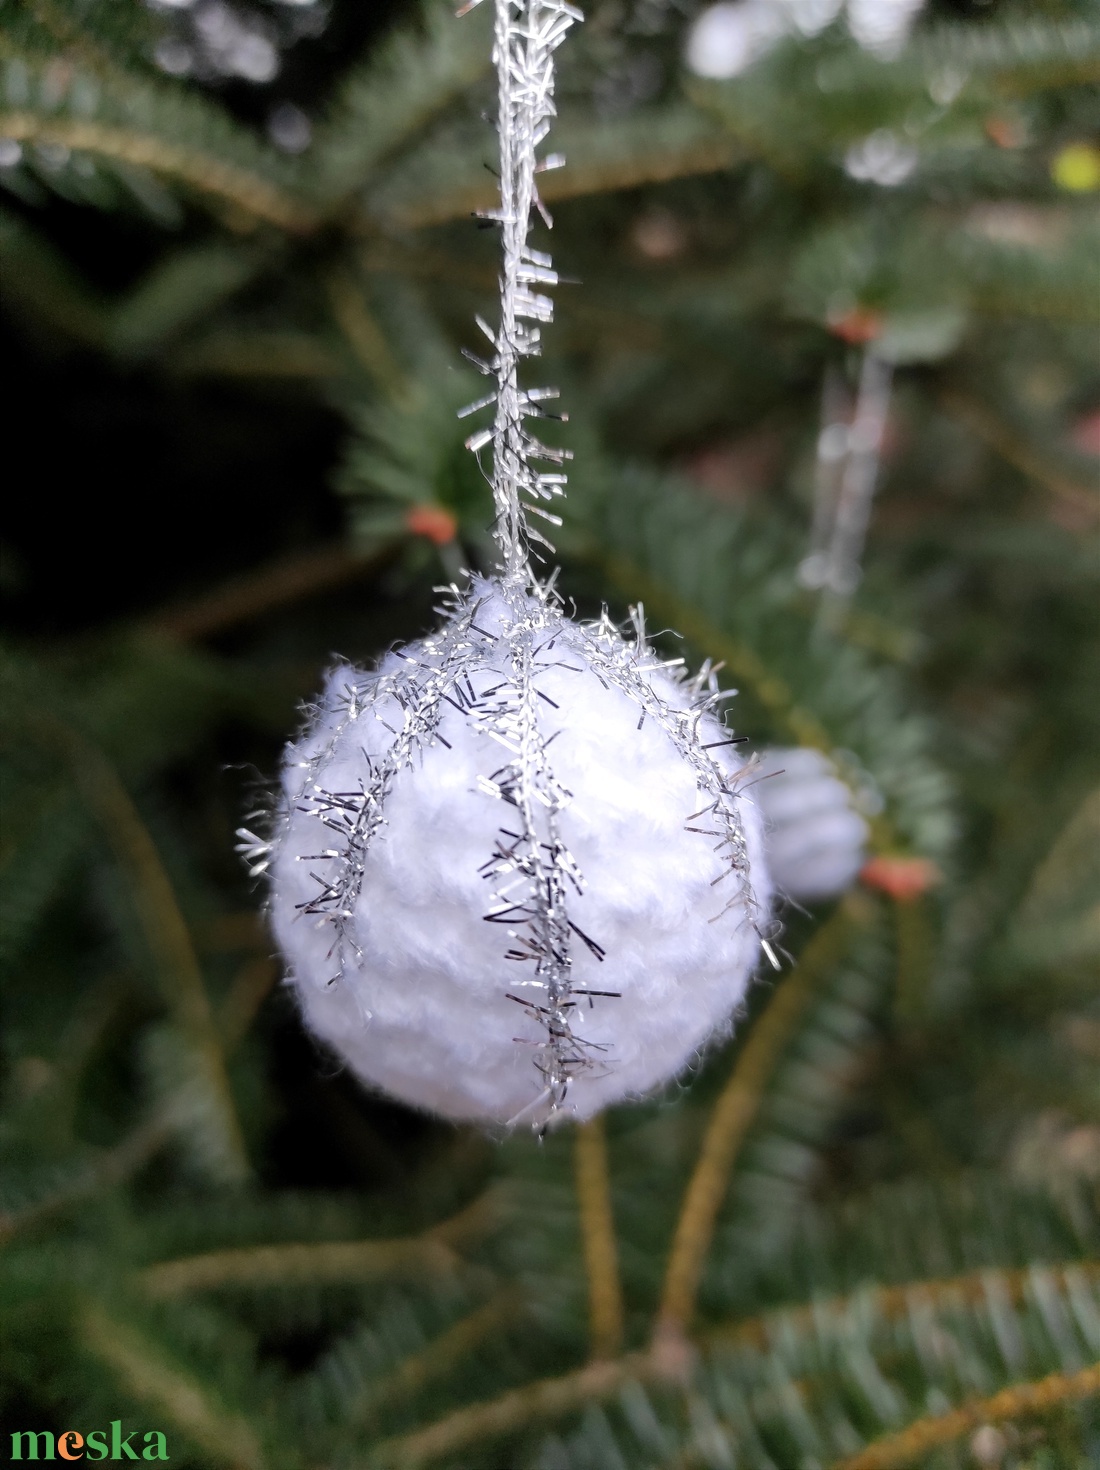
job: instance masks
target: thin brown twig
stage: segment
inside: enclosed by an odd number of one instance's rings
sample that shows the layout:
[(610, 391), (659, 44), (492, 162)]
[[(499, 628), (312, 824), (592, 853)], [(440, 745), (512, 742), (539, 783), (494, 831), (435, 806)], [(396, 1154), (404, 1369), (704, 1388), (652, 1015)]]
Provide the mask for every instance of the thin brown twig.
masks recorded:
[(576, 1127), (574, 1150), (575, 1173), (588, 1292), (591, 1354), (595, 1360), (615, 1357), (622, 1349), (624, 1314), (610, 1184), (610, 1175), (604, 1118), (600, 1116)]
[(771, 1075), (813, 993), (822, 972), (834, 962), (847, 941), (853, 918), (853, 900), (845, 900), (808, 943), (794, 971), (779, 987), (765, 1011), (754, 1024), (738, 1056), (731, 1077), (714, 1107), (694, 1172), (688, 1186), (672, 1244), (654, 1334), (655, 1342), (682, 1342), (691, 1324), (705, 1261), (736, 1157), (758, 1110)]
[(398, 1239), (289, 1244), (215, 1251), (149, 1266), (140, 1273), (140, 1284), (149, 1296), (161, 1301), (191, 1293), (226, 1288), (255, 1288), (363, 1283), (383, 1277), (406, 1276), (413, 1279), (453, 1273), (459, 1260), (448, 1246), (428, 1236)]
[(1017, 1383), (987, 1398), (973, 1401), (945, 1414), (925, 1417), (897, 1432), (880, 1438), (858, 1453), (834, 1462), (830, 1470), (901, 1470), (907, 1466), (925, 1462), (925, 1456), (983, 1424), (1001, 1422), (1044, 1412), (1060, 1404), (1100, 1394), (1100, 1361), (1075, 1373), (1054, 1373), (1039, 1381)]
[(169, 1299), (191, 1292), (229, 1287), (261, 1288), (273, 1286), (362, 1282), (393, 1275), (451, 1274), (460, 1264), (457, 1250), (463, 1243), (493, 1228), (498, 1216), (496, 1197), (489, 1191), (449, 1219), (415, 1236), (387, 1239), (285, 1244), (208, 1252), (148, 1266), (137, 1277), (145, 1293), (156, 1299)]
[(366, 1463), (374, 1470), (409, 1470), (544, 1419), (552, 1419), (584, 1405), (611, 1398), (629, 1379), (653, 1376), (651, 1356), (642, 1352), (610, 1361), (599, 1360), (573, 1372), (529, 1384), (488, 1401), (467, 1406), (424, 1428), (377, 1445)]
[(249, 621), (272, 610), (352, 581), (378, 567), (389, 554), (390, 546), (359, 549), (338, 542), (288, 555), (237, 577), (192, 600), (175, 604), (151, 616), (145, 624), (151, 630), (184, 641), (196, 641)]
[(232, 1051), (245, 1037), (262, 1005), (275, 984), (280, 972), (276, 959), (269, 955), (248, 957), (238, 969), (217, 1014), (217, 1027), (227, 1051)]
[(388, 1408), (395, 1402), (417, 1392), (427, 1383), (449, 1371), (489, 1336), (516, 1319), (522, 1311), (521, 1299), (513, 1286), (504, 1286), (486, 1301), (427, 1344), (422, 1350), (407, 1357), (388, 1375), (379, 1380), (368, 1383), (346, 1410), (346, 1420), (353, 1422), (370, 1416), (381, 1406)]
[(345, 271), (335, 271), (326, 280), (327, 293), (336, 323), (355, 354), (356, 358), (372, 379), (376, 387), (388, 398), (394, 398), (405, 385), (405, 377), (391, 351), (385, 335), (372, 314), (362, 291), (352, 277)]
[(909, 899), (895, 900), (892, 904), (896, 930), (897, 960), (897, 976), (895, 996), (895, 1011), (902, 1024), (912, 1024), (919, 1020), (926, 1006), (926, 992), (931, 973), (932, 939), (928, 901), (923, 894)]

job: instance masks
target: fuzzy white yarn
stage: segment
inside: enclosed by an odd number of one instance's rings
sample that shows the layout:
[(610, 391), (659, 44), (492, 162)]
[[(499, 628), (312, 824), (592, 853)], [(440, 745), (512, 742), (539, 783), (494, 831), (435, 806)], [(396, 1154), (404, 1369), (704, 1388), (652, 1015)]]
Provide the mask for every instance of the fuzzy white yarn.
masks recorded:
[(855, 810), (851, 789), (838, 778), (833, 763), (818, 750), (807, 748), (773, 749), (764, 753), (752, 793), (764, 818), (766, 858), (776, 893), (800, 901), (815, 901), (837, 896), (852, 884), (864, 863), (869, 829), (863, 817)]
[[(345, 929), (349, 943), (341, 978), (333, 980), (333, 927), (307, 908), (328, 878), (317, 792), (359, 792), (371, 777), (366, 756), (384, 755), (407, 720), (393, 695), (372, 696), (379, 680), (400, 673), (426, 646), (388, 655), (374, 675), (342, 666), (332, 671), (306, 734), (288, 750), (284, 773), (286, 825), (271, 858), (271, 917), (305, 1020), (363, 1081), (415, 1106), (453, 1118), (501, 1124), (545, 1120), (544, 1080), (534, 1062), (547, 1036), (521, 985), (534, 967), (506, 960), (507, 926), (484, 920), (490, 890), (484, 872), (513, 809), (483, 788), (508, 754), (467, 712), (447, 702), (434, 738), (397, 775), (385, 799), (384, 823), (366, 851), (362, 883)], [(569, 892), (568, 917), (607, 957), (578, 940), (572, 950), (573, 1032), (587, 1044), (589, 1062), (572, 1078), (561, 1113), (583, 1119), (622, 1099), (646, 1095), (681, 1072), (732, 1019), (755, 967), (770, 896), (761, 850), (761, 822), (752, 800), (759, 788), (733, 797), (744, 838), (738, 872), (717, 848), (715, 823), (699, 813), (712, 799), (658, 717), (641, 718), (638, 702), (590, 659), (592, 631), (553, 612), (554, 661), (537, 675), (540, 724), (551, 735), (554, 778), (569, 793), (557, 826), (583, 881), (583, 893)], [(499, 639), (471, 680), (474, 694), (499, 683), (511, 611), (494, 583), (478, 584), (477, 625)], [(642, 643), (618, 646), (667, 710), (680, 713), (700, 704), (689, 685), (672, 676)], [(696, 733), (732, 793), (744, 760), (712, 714), (700, 712)], [(348, 719), (348, 686), (356, 688), (356, 715)], [(529, 600), (534, 619), (546, 609)]]

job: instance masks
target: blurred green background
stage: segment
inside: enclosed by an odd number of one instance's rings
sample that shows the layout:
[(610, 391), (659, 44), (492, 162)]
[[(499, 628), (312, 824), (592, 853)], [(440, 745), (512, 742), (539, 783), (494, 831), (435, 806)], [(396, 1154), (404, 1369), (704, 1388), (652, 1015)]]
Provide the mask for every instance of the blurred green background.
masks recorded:
[[(757, 987), (738, 1033), (683, 1085), (581, 1132), (494, 1140), (370, 1096), (311, 1043), (298, 1022), (233, 843), (333, 652), (364, 661), (432, 624), (433, 585), (490, 562), (489, 499), (454, 412), (479, 394), (475, 313), (495, 318), (497, 236), (469, 218), (495, 191), (488, 3), (459, 22), (444, 1), (8, 0), (0, 7), (0, 217), (8, 493), (2, 515), (3, 954), (2, 1457), (33, 1432), (159, 1431), (180, 1467), (492, 1466), (494, 1470), (881, 1470), (896, 1465), (1076, 1470), (1100, 1464), (1100, 857), (1097, 260), (1100, 20), (1085, 1), (595, 0), (559, 57), (560, 169), (544, 176), (561, 287), (545, 379), (560, 384), (575, 461), (558, 549), (562, 587), (584, 613), (643, 603), (670, 650), (724, 661), (736, 726), (761, 746), (815, 745), (831, 757), (872, 820), (865, 878), (843, 898), (785, 914), (783, 974)], [(835, 503), (866, 471), (877, 486), (864, 550), (836, 542)], [(851, 433), (877, 382), (882, 432)]]

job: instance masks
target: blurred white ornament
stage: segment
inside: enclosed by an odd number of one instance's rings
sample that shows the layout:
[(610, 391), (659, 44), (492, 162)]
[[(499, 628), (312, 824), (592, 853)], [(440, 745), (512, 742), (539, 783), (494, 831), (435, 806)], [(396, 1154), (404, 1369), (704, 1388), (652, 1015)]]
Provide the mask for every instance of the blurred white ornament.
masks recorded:
[(815, 35), (832, 23), (840, 13), (843, 7), (843, 0), (775, 0), (787, 13), (794, 27), (804, 35)]
[(835, 766), (823, 753), (811, 748), (796, 748), (765, 751), (752, 792), (764, 818), (766, 863), (777, 894), (799, 901), (816, 901), (840, 895), (853, 883), (865, 862), (869, 826), (856, 809), (851, 789), (837, 776)]
[(845, 170), (851, 177), (863, 182), (871, 182), (883, 187), (894, 187), (905, 181), (914, 171), (919, 157), (917, 147), (888, 129), (879, 129), (847, 150), (844, 162)]
[(698, 76), (715, 79), (728, 79), (740, 74), (781, 38), (786, 29), (782, 8), (771, 0), (734, 0), (711, 6), (698, 17), (689, 34), (686, 55), (687, 66)]
[(183, 76), (188, 74), (192, 68), (193, 60), (190, 48), (175, 38), (167, 37), (159, 41), (154, 50), (154, 61), (160, 69), (173, 76)]
[(241, 833), (254, 873), (271, 870), (270, 915), (306, 1020), (363, 1080), (411, 1104), (457, 1119), (540, 1127), (652, 1091), (687, 1066), (740, 1005), (762, 946), (770, 896), (756, 811), (743, 786), (754, 770), (734, 757), (738, 745), (713, 713), (724, 697), (709, 670), (690, 683), (649, 649), (639, 608), (630, 642), (606, 619), (583, 625), (564, 616), (558, 596), (531, 572), (529, 514), (556, 523), (545, 504), (563, 492), (567, 452), (539, 442), (529, 426), (557, 390), (521, 386), (518, 365), (540, 351), (540, 325), (553, 319), (551, 257), (527, 243), (531, 208), (550, 221), (537, 194), (537, 153), (553, 115), (553, 52), (578, 14), (565, 0), (495, 0), (502, 200), (487, 216), (501, 225), (502, 259), (499, 327), (478, 321), (492, 352), (477, 364), (493, 387), (467, 414), (495, 405), (495, 421), (466, 440), (475, 455), (491, 446), (499, 564), (494, 576), (453, 595), (435, 634), (388, 655), (376, 672), (336, 669), (301, 741), (287, 751), (282, 802), (269, 842)]
[(232, 5), (223, 0), (145, 0), (148, 7), (166, 17), (173, 16), (171, 27), (156, 43), (152, 57), (159, 68), (171, 75), (196, 75), (203, 79), (235, 77), (257, 84), (268, 83), (278, 74), (280, 63), (277, 34), (288, 29), (286, 23), (280, 27), (272, 16), (247, 5)]
[(865, 49), (885, 59), (895, 57), (904, 46), (915, 17), (922, 7), (925, 0), (847, 0), (848, 25), (855, 40)]
[(292, 154), (298, 154), (308, 148), (312, 140), (312, 126), (308, 117), (302, 109), (291, 103), (283, 102), (274, 108), (268, 118), (267, 129), (272, 142), (283, 151)]
[(277, 75), (280, 63), (276, 48), (268, 38), (258, 33), (245, 31), (224, 53), (225, 68), (230, 73), (252, 82), (263, 83), (271, 80)]
[(846, 8), (849, 30), (860, 46), (888, 60), (902, 49), (923, 0), (799, 0), (724, 0), (705, 9), (690, 28), (685, 55), (686, 66), (697, 75), (722, 81), (740, 75), (787, 34), (815, 35), (834, 21)]

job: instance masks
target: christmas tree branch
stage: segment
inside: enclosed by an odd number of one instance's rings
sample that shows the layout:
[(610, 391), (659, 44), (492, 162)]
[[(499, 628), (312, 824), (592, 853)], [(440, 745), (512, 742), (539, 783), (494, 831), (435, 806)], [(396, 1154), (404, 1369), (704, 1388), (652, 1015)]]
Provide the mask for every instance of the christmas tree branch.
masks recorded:
[(0, 214), (0, 268), (3, 272), (7, 307), (35, 317), (73, 341), (102, 350), (106, 341), (109, 323), (109, 308), (99, 294), (93, 291), (60, 253), (25, 220), (4, 209)]
[(141, 1283), (148, 1295), (159, 1300), (176, 1298), (191, 1292), (225, 1288), (256, 1288), (364, 1283), (383, 1277), (405, 1276), (411, 1279), (453, 1273), (460, 1263), (453, 1249), (428, 1236), (402, 1239), (279, 1245), (212, 1252), (150, 1266), (141, 1273)]
[(36, 1226), (54, 1214), (125, 1181), (152, 1159), (170, 1140), (173, 1130), (161, 1119), (155, 1118), (136, 1129), (114, 1147), (104, 1150), (78, 1170), (62, 1187), (20, 1209), (0, 1213), (0, 1245), (11, 1239), (19, 1231)]
[(880, 1438), (863, 1450), (834, 1463), (830, 1470), (901, 1470), (907, 1466), (925, 1463), (925, 1456), (985, 1423), (995, 1423), (1043, 1413), (1060, 1404), (1100, 1395), (1100, 1361), (1075, 1373), (1054, 1373), (1038, 1381), (1017, 1383), (987, 1398), (975, 1400), (947, 1413), (920, 1419), (903, 1430)]
[(588, 1285), (591, 1355), (597, 1359), (614, 1357), (621, 1350), (623, 1333), (623, 1306), (613, 1214), (605, 1123), (602, 1115), (577, 1126), (574, 1143), (575, 1173), (585, 1265)]
[(392, 1275), (447, 1275), (460, 1267), (459, 1245), (490, 1231), (498, 1218), (496, 1197), (487, 1193), (450, 1219), (416, 1236), (390, 1239), (276, 1245), (209, 1252), (147, 1267), (138, 1276), (145, 1293), (156, 1299), (171, 1299), (191, 1292), (229, 1287), (255, 1288), (357, 1283)]
[(922, 894), (904, 899), (895, 899), (892, 904), (896, 933), (897, 957), (897, 979), (895, 997), (895, 1012), (901, 1024), (911, 1024), (917, 1021), (925, 1008), (927, 988), (931, 973), (932, 959), (932, 933), (927, 901)]
[(239, 968), (217, 1013), (217, 1028), (227, 1050), (232, 1051), (243, 1039), (248, 1032), (261, 1006), (275, 984), (281, 972), (276, 960), (268, 955), (249, 957)]
[(683, 1340), (690, 1327), (708, 1250), (736, 1157), (761, 1104), (770, 1077), (810, 999), (821, 974), (833, 965), (846, 944), (855, 916), (851, 899), (843, 902), (808, 943), (793, 973), (783, 982), (751, 1030), (737, 1058), (731, 1078), (716, 1103), (701, 1147), (699, 1159), (687, 1190), (671, 1248), (654, 1334), (654, 1342)]
[(151, 630), (185, 641), (195, 641), (219, 633), (301, 599), (324, 592), (377, 569), (390, 552), (389, 546), (358, 548), (338, 542), (279, 558), (253, 571), (245, 573), (191, 601), (173, 605), (152, 616), (145, 625)]
[(341, 271), (332, 273), (326, 282), (327, 292), (336, 323), (352, 349), (357, 360), (367, 372), (380, 392), (388, 398), (394, 397), (404, 385), (404, 376), (393, 355), (381, 329), (370, 312), (362, 291), (350, 275)]
[[(561, 146), (569, 166), (540, 176), (539, 195), (548, 203), (723, 171), (735, 166), (744, 151), (735, 138), (693, 107), (685, 105), (652, 118), (635, 114), (625, 123), (572, 124), (556, 130), (556, 147)], [(369, 202), (369, 216), (392, 228), (407, 229), (438, 225), (491, 208), (496, 201), (491, 181), (486, 179), (483, 170), (470, 168), (468, 157), (445, 160), (431, 153), (420, 161), (415, 154), (403, 162), (400, 173), (380, 186)]]
[[(893, 1286), (872, 1286), (852, 1295), (843, 1295), (815, 1301), (813, 1305), (781, 1308), (709, 1330), (703, 1335), (706, 1348), (743, 1345), (767, 1351), (780, 1329), (793, 1335), (819, 1333), (830, 1318), (842, 1318), (858, 1304), (869, 1306), (876, 1316), (888, 1321), (905, 1318), (915, 1306), (928, 1304), (954, 1309), (961, 1305), (980, 1306), (987, 1302), (992, 1279), (1005, 1300), (1018, 1304), (1025, 1296), (1032, 1275), (1031, 1268), (992, 1271), (987, 1268), (952, 1277), (920, 1279)], [(1073, 1277), (1100, 1284), (1100, 1260), (1088, 1260), (1056, 1266), (1044, 1266), (1044, 1272), (1064, 1287)]]
[(265, 1462), (257, 1433), (243, 1416), (229, 1412), (211, 1400), (208, 1390), (179, 1366), (166, 1360), (156, 1343), (96, 1306), (87, 1310), (80, 1325), (83, 1344), (94, 1356), (111, 1368), (130, 1394), (161, 1411), (209, 1457), (208, 1463), (225, 1465), (234, 1470), (262, 1470)]
[[(143, 1167), (170, 1142), (174, 1130), (163, 1117), (155, 1117), (138, 1127), (114, 1147), (104, 1150), (83, 1166), (65, 1186), (18, 1211), (0, 1212), (0, 1245), (20, 1230), (33, 1226), (56, 1212), (124, 1182)], [(243, 1038), (251, 1019), (278, 972), (274, 961), (266, 956), (251, 958), (242, 968), (217, 1016), (217, 1027), (227, 1053), (231, 1053)], [(240, 916), (247, 920), (248, 934), (240, 933), (240, 942), (253, 946), (260, 937), (255, 914)]]
[(240, 331), (216, 330), (209, 335), (180, 346), (172, 355), (169, 366), (174, 373), (193, 376), (210, 375), (280, 379), (324, 379), (339, 377), (344, 369), (340, 356), (326, 344), (305, 332), (287, 331)]
[(598, 1360), (577, 1371), (522, 1386), (490, 1401), (472, 1404), (412, 1433), (380, 1443), (363, 1466), (364, 1470), (411, 1470), (484, 1441), (529, 1426), (538, 1421), (559, 1417), (587, 1404), (608, 1399), (630, 1380), (653, 1375), (649, 1354), (636, 1354), (613, 1360)]
[(51, 719), (39, 723), (67, 748), (80, 789), (102, 825), (122, 870), (128, 875), (137, 910), (156, 968), (164, 1002), (199, 1066), (204, 1088), (216, 1111), (222, 1167), (226, 1177), (244, 1179), (249, 1171), (243, 1138), (227, 1076), (224, 1055), (190, 934), (155, 844), (134, 803), (107, 758), (73, 729)]
[(415, 24), (392, 33), (378, 48), (371, 48), (365, 60), (344, 76), (328, 121), (317, 133), (313, 152), (326, 197), (345, 199), (355, 194), (429, 130), (434, 122), (473, 87), (491, 67), (491, 43), (488, 35), (489, 15), (471, 17), (456, 27), (451, 8), (428, 2), (419, 5)]
[(416, 1353), (404, 1358), (397, 1368), (379, 1381), (369, 1383), (348, 1407), (345, 1417), (352, 1422), (367, 1417), (383, 1406), (388, 1408), (396, 1401), (420, 1391), (426, 1384), (450, 1371), (484, 1340), (517, 1318), (522, 1310), (521, 1298), (513, 1287), (507, 1286), (497, 1292), (484, 1304), (462, 1318)]
[(23, 109), (0, 114), (0, 135), (19, 142), (58, 146), (96, 155), (111, 162), (146, 168), (229, 204), (255, 220), (269, 223), (294, 234), (310, 233), (318, 223), (318, 215), (302, 201), (257, 174), (200, 150), (148, 134), (96, 121), (39, 115)]

